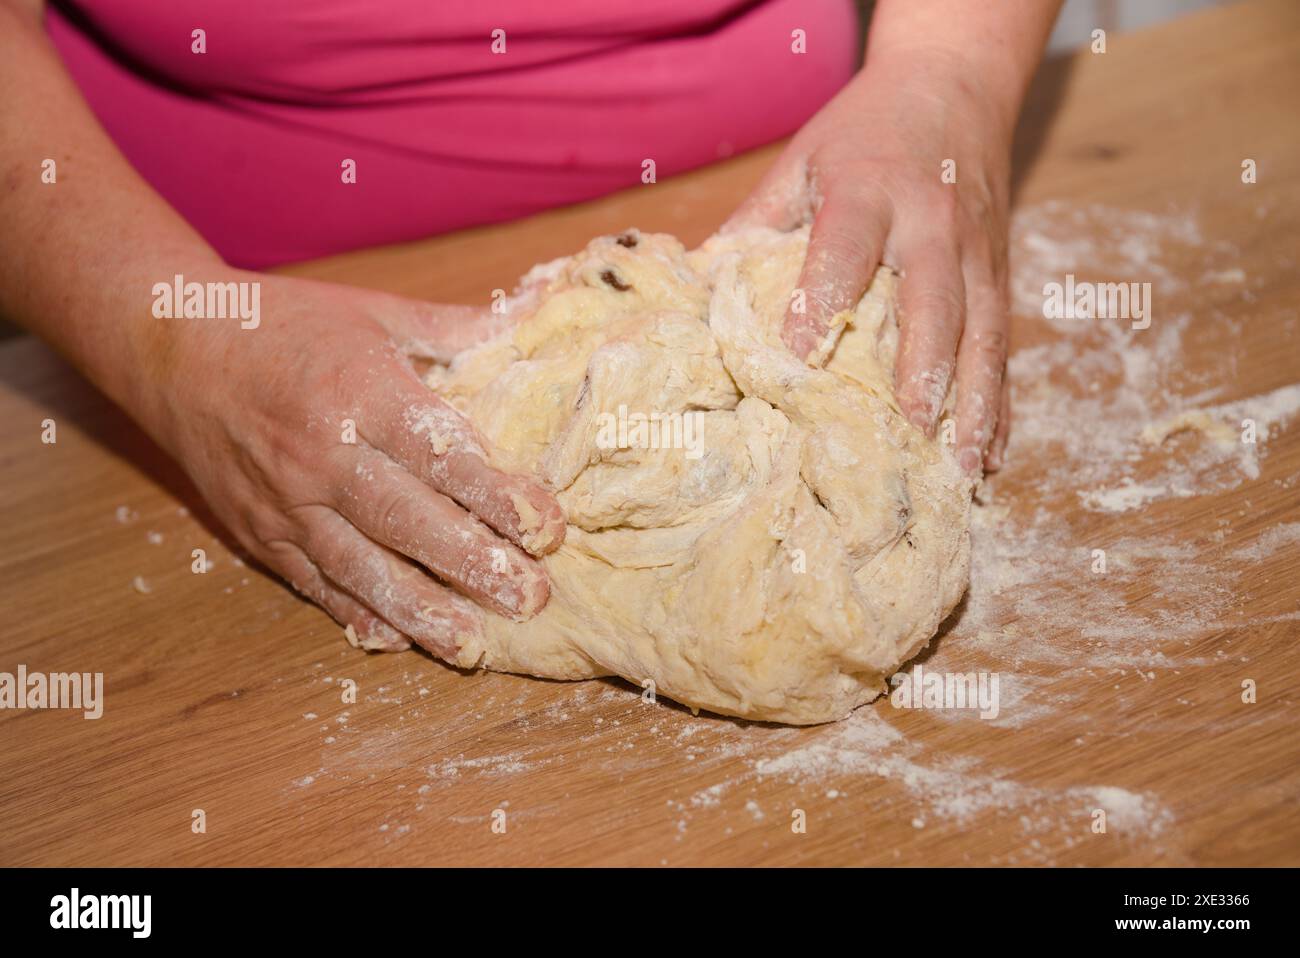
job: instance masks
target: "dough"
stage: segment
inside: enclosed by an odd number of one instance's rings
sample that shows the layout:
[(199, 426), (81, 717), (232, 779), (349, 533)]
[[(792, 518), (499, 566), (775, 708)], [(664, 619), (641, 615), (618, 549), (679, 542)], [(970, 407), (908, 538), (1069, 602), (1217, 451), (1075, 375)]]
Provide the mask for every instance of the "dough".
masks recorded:
[(778, 337), (807, 246), (807, 231), (784, 233), (764, 229), (714, 237), (690, 253), (672, 236), (631, 233), (594, 240), (581, 254), (534, 268), (509, 306), (520, 321), (514, 329), (430, 372), (427, 383), (478, 425), (501, 468), (535, 474), (556, 493), (569, 522), (563, 547), (543, 561), (552, 581), (550, 602), (536, 618), (520, 623), (489, 614), (483, 636), (465, 639), (457, 664), (571, 680), (616, 674), (689, 706), (747, 718), (807, 725), (839, 719), (884, 691), (888, 677), (927, 643), (968, 586), (970, 486), (948, 448), (919, 434), (899, 413), (893, 393), (892, 369), (898, 334), (893, 312), (896, 275), (882, 268), (856, 310), (841, 315), (820, 354), (831, 354), (824, 368), (811, 368), (788, 353)]

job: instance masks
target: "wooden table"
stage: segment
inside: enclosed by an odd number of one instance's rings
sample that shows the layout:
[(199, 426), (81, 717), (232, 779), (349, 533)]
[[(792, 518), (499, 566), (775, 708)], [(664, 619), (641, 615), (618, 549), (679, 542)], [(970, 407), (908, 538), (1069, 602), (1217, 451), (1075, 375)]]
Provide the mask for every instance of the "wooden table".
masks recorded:
[[(1000, 720), (874, 703), (835, 727), (789, 729), (692, 714), (614, 680), (572, 684), (448, 670), (421, 654), (369, 655), (349, 648), (333, 622), (269, 578), (237, 563), (173, 468), (121, 416), (41, 346), (27, 339), (0, 348), (0, 594), (5, 612), (0, 669), (104, 672), (106, 711), (96, 722), (69, 711), (0, 711), (0, 864), (893, 864), (1300, 864), (1300, 766), (1294, 715), (1300, 583), (1294, 522), (1300, 519), (1300, 429), (1282, 414), (1259, 449), (1257, 480), (1228, 471), (1118, 513), (1088, 507), (1068, 476), (1095, 479), (1098, 467), (1041, 435), (1053, 402), (1077, 421), (1058, 423), (1078, 443), (1096, 430), (1059, 360), (1040, 382), (1016, 383), (1029, 426), (1012, 445), (1013, 463), (982, 495), (973, 594), (921, 664), (925, 669), (998, 671), (1003, 681)], [(1294, 109), (1300, 89), (1300, 5), (1279, 0), (1212, 11), (1044, 67), (1017, 144), (1018, 275), (1026, 289), (1062, 275), (1034, 276), (1033, 231), (1089, 234), (1103, 258), (1142, 222), (1120, 214), (1151, 210), (1163, 239), (1126, 252), (1130, 279), (1159, 279), (1154, 338), (1180, 323), (1176, 355), (1137, 334), (1115, 354), (1165, 363), (1160, 395), (1209, 397), (1212, 404), (1268, 394), (1297, 380), (1297, 247), (1300, 177)], [(520, 223), (302, 265), (289, 271), (445, 301), (483, 302), (529, 266), (631, 224), (701, 241), (773, 159), (772, 148), (682, 177)], [(1157, 472), (1179, 457), (1194, 471), (1205, 440), (1181, 433), (1147, 455)], [(1021, 307), (1015, 347), (1048, 347), (1066, 334)], [(1179, 217), (1193, 217), (1198, 237), (1167, 241)], [(189, 571), (196, 546), (216, 563), (207, 576)], [(1111, 550), (1107, 575), (1090, 572), (1092, 548)], [(1258, 161), (1258, 183), (1240, 183), (1242, 158)], [(39, 443), (44, 418), (58, 421), (57, 445)], [(343, 679), (357, 682), (356, 703), (342, 702)], [(1255, 704), (1242, 702), (1244, 679), (1258, 683)], [(191, 829), (194, 809), (204, 811), (206, 832)]]

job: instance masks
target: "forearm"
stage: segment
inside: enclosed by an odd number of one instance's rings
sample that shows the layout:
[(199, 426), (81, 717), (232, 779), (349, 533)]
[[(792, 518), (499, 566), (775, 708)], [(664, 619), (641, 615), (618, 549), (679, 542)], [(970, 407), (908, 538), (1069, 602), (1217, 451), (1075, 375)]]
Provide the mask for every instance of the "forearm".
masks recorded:
[(874, 61), (940, 57), (967, 72), (989, 98), (1010, 133), (1063, 0), (1000, 0), (991, 3), (978, 0), (880, 0), (871, 24), (866, 61), (867, 69)]
[[(224, 269), (217, 254), (136, 173), (100, 127), (48, 41), (33, 0), (0, 0), (0, 221), (0, 313), (48, 341), (113, 399), (140, 416), (147, 401), (149, 379), (166, 370), (174, 330), (152, 316), (152, 286), (177, 274), (213, 274)], [(54, 161), (54, 183), (43, 181), (47, 160)]]

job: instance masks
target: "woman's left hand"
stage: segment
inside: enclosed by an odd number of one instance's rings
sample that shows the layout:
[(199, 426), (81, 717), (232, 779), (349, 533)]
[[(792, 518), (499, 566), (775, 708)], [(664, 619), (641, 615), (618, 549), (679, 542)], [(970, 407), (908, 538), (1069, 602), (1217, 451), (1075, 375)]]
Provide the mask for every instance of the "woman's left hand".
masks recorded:
[(788, 229), (811, 221), (811, 236), (800, 280), (806, 309), (786, 315), (784, 342), (804, 359), (828, 333), (834, 315), (857, 304), (881, 261), (900, 269), (900, 342), (894, 375), (901, 410), (918, 429), (932, 435), (952, 378), (956, 376), (956, 453), (961, 467), (973, 476), (999, 465), (1007, 434), (1008, 412), (1003, 380), (1009, 314), (1007, 255), (1010, 152), (1014, 115), (993, 106), (999, 100), (980, 86), (977, 73), (958, 54), (908, 50), (868, 57), (868, 65), (796, 135), (764, 180), (723, 229), (757, 225)]

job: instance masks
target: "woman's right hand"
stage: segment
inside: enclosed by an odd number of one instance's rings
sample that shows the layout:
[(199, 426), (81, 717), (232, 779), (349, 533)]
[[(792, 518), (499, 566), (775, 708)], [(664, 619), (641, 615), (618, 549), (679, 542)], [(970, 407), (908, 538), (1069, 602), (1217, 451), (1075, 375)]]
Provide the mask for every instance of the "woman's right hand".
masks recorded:
[[(436, 353), (441, 360), (491, 332), (493, 315), (483, 310), (434, 306), (362, 290), (233, 270), (141, 179), (97, 123), (46, 36), (36, 0), (0, 0), (0, 214), (0, 312), (50, 342), (182, 463), (217, 515), (251, 554), (320, 604), (369, 648), (405, 648), (409, 638), (443, 658), (455, 660), (464, 638), (482, 627), (482, 607), (516, 618), (531, 616), (545, 604), (550, 586), (534, 558), (558, 547), (565, 531), (560, 506), (537, 482), (493, 470), (472, 427), (422, 385), (408, 358), (412, 352)], [(150, 314), (152, 288), (180, 273), (189, 281), (261, 283), (260, 325), (246, 329), (235, 319), (158, 319)], [(42, 178), (45, 157), (57, 157), (57, 181)], [(356, 441), (348, 443), (346, 419), (355, 423)]]
[(242, 272), (234, 280), (261, 283), (260, 325), (245, 330), (237, 320), (159, 319), (172, 326), (154, 334), (149, 363), (155, 385), (144, 392), (154, 433), (186, 469), (218, 517), (250, 553), (324, 608), (367, 648), (393, 650), (409, 647), (408, 638), (443, 659), (455, 661), (464, 638), (482, 629), (482, 608), (517, 619), (529, 618), (546, 604), (550, 585), (536, 557), (556, 549), (564, 537), (562, 510), (549, 492), (530, 478), (503, 473), (489, 465), (480, 436), (461, 415), (424, 386), (410, 361), (413, 355), (442, 361), (503, 327), (504, 318), (476, 308), (432, 305), (359, 289)]

